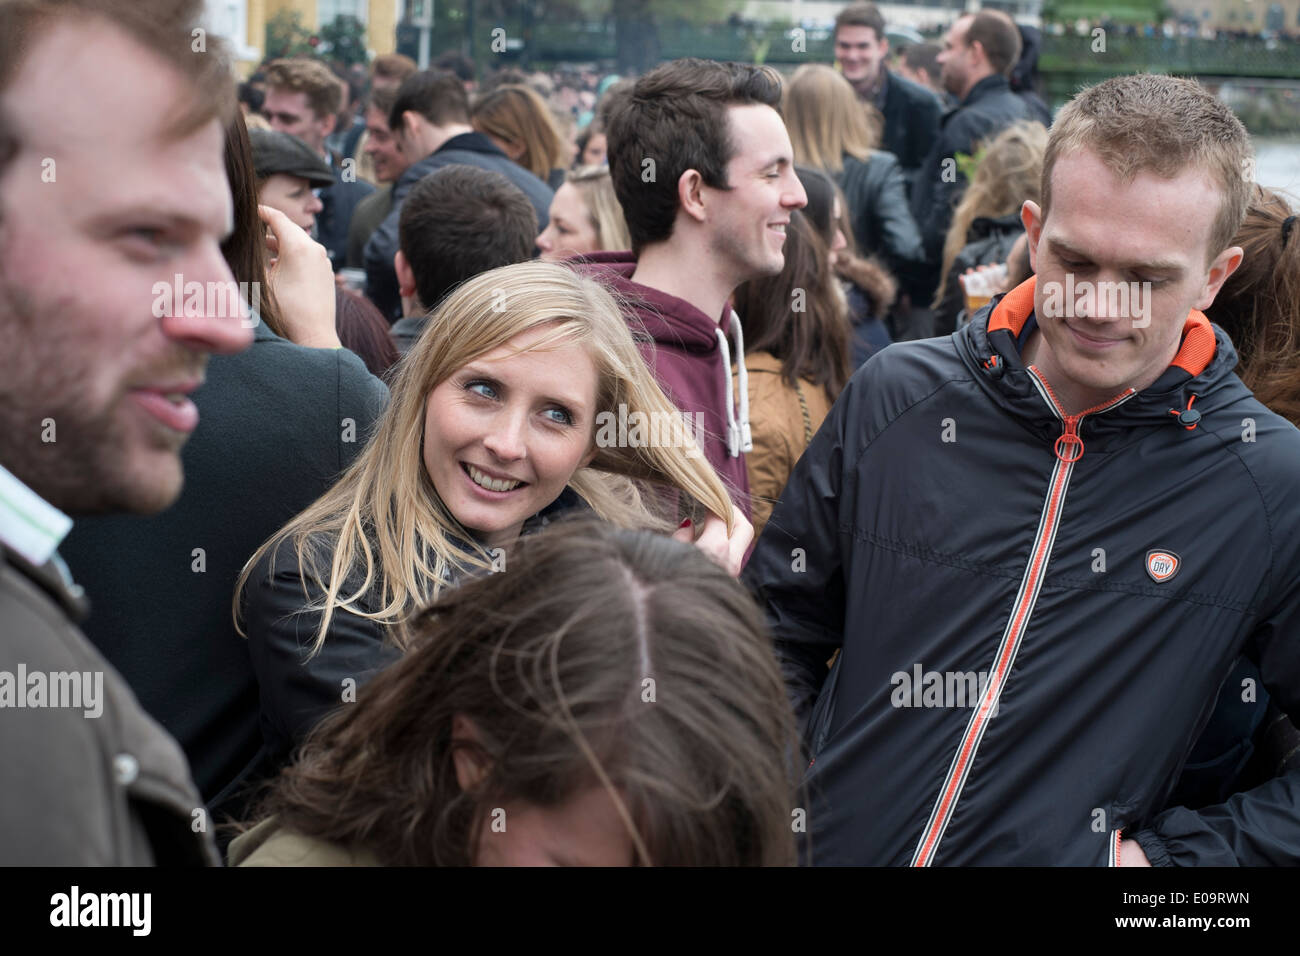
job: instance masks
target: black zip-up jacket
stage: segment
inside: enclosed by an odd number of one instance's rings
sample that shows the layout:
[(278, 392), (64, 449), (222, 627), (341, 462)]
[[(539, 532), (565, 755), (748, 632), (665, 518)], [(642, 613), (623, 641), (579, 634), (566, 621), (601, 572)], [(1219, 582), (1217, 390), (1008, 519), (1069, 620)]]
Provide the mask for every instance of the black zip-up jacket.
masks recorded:
[(1006, 77), (993, 75), (980, 80), (961, 103), (942, 117), (937, 137), (915, 181), (912, 193), (912, 211), (930, 260), (936, 264), (940, 261), (943, 246), (954, 209), (968, 184), (961, 174), (945, 175), (944, 162), (960, 152), (974, 156), (980, 142), (989, 140), (1017, 120), (1034, 118), (1024, 100), (1011, 91)]
[(1033, 279), (978, 312), (973, 322), (949, 337), (894, 345), (877, 354), (854, 376), (793, 473), (744, 575), (768, 610), (789, 692), (808, 733), (811, 861), (826, 864), (1103, 864), (1115, 861), (1122, 835), (1134, 837), (1153, 864), (1274, 864), (1300, 861), (1300, 776), (1287, 775), (1200, 811), (1162, 808), (1238, 654), (1247, 654), (1283, 711), (1300, 714), (1300, 496), (1300, 431), (1258, 403), (1232, 371), (1237, 357), (1226, 335), (1192, 311), (1176, 361), (1152, 386), (1067, 418), (1035, 370), (1021, 364), (1018, 338), (1033, 318)]

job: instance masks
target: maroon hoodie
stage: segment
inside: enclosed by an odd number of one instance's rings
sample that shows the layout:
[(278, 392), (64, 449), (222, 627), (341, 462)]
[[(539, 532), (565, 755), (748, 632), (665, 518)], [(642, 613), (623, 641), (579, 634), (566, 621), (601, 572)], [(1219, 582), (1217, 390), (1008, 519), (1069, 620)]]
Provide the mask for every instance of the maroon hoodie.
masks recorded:
[[(742, 381), (740, 409), (735, 406), (731, 377), (732, 364), (743, 355), (743, 339), (738, 321), (728, 304), (719, 323), (684, 300), (630, 280), (637, 263), (630, 251), (594, 253), (568, 261), (580, 273), (601, 281), (621, 299), (634, 336), (647, 363), (665, 394), (688, 418), (688, 423), (699, 428), (705, 455), (746, 517), (752, 515), (744, 453), (752, 447), (748, 417), (747, 389)], [(744, 376), (744, 362), (738, 362), (739, 374)]]

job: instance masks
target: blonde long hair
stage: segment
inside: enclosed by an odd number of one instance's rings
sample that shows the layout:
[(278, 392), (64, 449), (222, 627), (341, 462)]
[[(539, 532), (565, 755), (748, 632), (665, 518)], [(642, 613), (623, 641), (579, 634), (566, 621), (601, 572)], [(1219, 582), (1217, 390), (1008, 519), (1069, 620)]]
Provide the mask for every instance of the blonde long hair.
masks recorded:
[[(389, 405), (368, 445), (333, 487), (276, 533), (248, 560), (237, 581), (234, 604), (237, 628), (242, 594), (256, 563), (286, 540), (293, 540), (300, 569), (326, 592), (323, 602), (308, 609), (324, 611), (311, 653), (322, 647), (335, 608), (393, 627), (397, 645), (406, 647), (405, 621), (415, 609), (435, 599), (455, 572), (469, 567), (491, 567), (491, 556), (453, 516), (440, 499), (422, 461), (427, 395), (462, 367), (532, 329), (550, 330), (532, 350), (577, 345), (587, 348), (599, 379), (592, 437), (604, 411), (616, 416), (623, 405), (630, 421), (640, 411), (649, 421), (670, 422), (673, 440), (598, 448), (590, 465), (578, 469), (568, 483), (602, 519), (622, 527), (667, 530), (670, 524), (645, 505), (634, 479), (648, 479), (676, 488), (733, 527), (732, 506), (723, 484), (692, 439), (690, 429), (656, 383), (639, 352), (615, 297), (601, 284), (558, 264), (531, 261), (490, 270), (467, 281), (445, 299), (397, 370)], [(377, 581), (382, 586), (382, 608), (369, 613), (359, 603)], [(364, 569), (364, 580), (352, 594), (343, 594), (342, 585), (352, 570)], [(334, 540), (328, 570), (323, 572), (318, 536)]]
[(848, 81), (831, 67), (821, 64), (805, 64), (797, 69), (783, 90), (783, 112), (796, 163), (819, 167), (837, 176), (843, 169), (843, 156), (848, 155), (865, 162), (879, 146), (882, 121), (879, 112), (871, 105), (860, 100)]
[(614, 191), (609, 168), (602, 166), (585, 166), (570, 172), (567, 177), (567, 182), (573, 185), (581, 195), (586, 206), (589, 218), (596, 231), (601, 250), (610, 251), (631, 249), (631, 239), (621, 206)]
[(936, 309), (943, 298), (953, 263), (967, 243), (970, 226), (976, 218), (1004, 216), (1020, 209), (1025, 199), (1039, 203), (1043, 162), (1048, 138), (1047, 130), (1037, 121), (1021, 120), (1006, 128), (986, 143), (984, 154), (969, 185), (956, 208), (944, 244), (939, 286), (934, 301)]

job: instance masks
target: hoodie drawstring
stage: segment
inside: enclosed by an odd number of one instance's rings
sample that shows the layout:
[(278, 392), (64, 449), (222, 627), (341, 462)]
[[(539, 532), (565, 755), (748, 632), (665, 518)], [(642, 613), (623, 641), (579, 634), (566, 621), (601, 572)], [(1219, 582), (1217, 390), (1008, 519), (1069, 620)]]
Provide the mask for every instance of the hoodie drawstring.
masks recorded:
[(1192, 406), (1196, 398), (1194, 394), (1190, 396), (1185, 409), (1181, 410), (1174, 408), (1169, 409), (1170, 414), (1176, 416), (1178, 423), (1184, 426), (1186, 430), (1194, 430), (1201, 419), (1201, 413), (1193, 409)]
[(732, 310), (730, 314), (730, 325), (736, 340), (736, 349), (739, 384), (738, 394), (739, 402), (739, 415), (736, 410), (736, 390), (734, 385), (730, 347), (726, 335), (720, 328), (715, 328), (726, 374), (727, 443), (729, 456), (735, 458), (753, 450), (749, 411), (747, 370), (743, 358), (745, 353), (743, 335), (738, 315)]

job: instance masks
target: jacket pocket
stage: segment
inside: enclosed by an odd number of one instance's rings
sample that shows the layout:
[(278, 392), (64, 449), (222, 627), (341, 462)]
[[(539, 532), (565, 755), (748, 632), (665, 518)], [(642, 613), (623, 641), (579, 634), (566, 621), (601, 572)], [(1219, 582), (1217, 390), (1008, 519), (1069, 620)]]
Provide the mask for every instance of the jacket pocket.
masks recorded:
[(1120, 866), (1121, 859), (1120, 854), (1120, 845), (1122, 838), (1122, 828), (1112, 830), (1108, 835), (1107, 862), (1107, 867), (1116, 867)]

